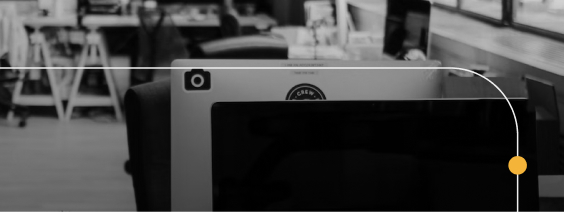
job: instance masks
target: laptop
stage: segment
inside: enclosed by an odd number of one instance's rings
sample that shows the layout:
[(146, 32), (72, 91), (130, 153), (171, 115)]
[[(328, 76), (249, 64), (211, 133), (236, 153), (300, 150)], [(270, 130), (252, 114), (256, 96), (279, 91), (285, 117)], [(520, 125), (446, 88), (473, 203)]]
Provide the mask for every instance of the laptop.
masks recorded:
[[(517, 210), (517, 178), (507, 169), (507, 163), (516, 153), (514, 121), (504, 99), (442, 99), (441, 88), (442, 71), (434, 68), (440, 65), (437, 61), (393, 61), (367, 62), (288, 60), (176, 60), (172, 66), (186, 68), (172, 70), (171, 94), (172, 98), (172, 157), (172, 210), (187, 211), (364, 211), (388, 210), (392, 211)], [(526, 99), (511, 99), (520, 121), (521, 135), (520, 154), (529, 161), (528, 171), (519, 177), (520, 210), (538, 210), (538, 186), (535, 161), (536, 153), (534, 142), (530, 137), (534, 132), (534, 113), (528, 112)]]

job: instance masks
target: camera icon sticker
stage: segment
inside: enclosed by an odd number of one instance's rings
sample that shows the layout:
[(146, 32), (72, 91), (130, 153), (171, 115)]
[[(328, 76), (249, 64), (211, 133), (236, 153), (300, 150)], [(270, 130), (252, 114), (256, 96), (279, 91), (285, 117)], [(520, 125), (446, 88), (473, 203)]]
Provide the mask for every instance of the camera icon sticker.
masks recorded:
[(210, 72), (205, 71), (202, 69), (193, 69), (190, 71), (188, 71), (184, 73), (184, 87), (186, 91), (204, 91), (211, 90), (211, 77)]

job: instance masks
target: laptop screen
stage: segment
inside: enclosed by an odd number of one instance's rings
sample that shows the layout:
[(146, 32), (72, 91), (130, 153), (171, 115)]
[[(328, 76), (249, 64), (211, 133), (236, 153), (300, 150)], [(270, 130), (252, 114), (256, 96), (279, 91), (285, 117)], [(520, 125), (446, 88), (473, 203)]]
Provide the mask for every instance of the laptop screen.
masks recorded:
[[(487, 100), (447, 100), (331, 102), (327, 101), (245, 102), (215, 103), (212, 108), (212, 154), (213, 210), (280, 210), (325, 211), (344, 210), (348, 211), (369, 210), (412, 211), (439, 210), (469, 210), (516, 211), (517, 179), (508, 169), (508, 162), (516, 153), (516, 137), (514, 120), (505, 100), (491, 99)], [(511, 100), (520, 124), (520, 155), (528, 160), (528, 170), (519, 178), (520, 210), (538, 210), (538, 187), (536, 169), (536, 152), (534, 140), (534, 116), (527, 111), (526, 100)]]

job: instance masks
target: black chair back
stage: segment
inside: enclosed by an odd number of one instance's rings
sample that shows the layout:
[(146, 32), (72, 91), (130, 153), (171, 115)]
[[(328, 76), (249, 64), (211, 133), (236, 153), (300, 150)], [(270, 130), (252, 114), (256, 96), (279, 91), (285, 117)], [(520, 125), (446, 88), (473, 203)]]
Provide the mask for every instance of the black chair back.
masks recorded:
[(529, 109), (536, 112), (536, 135), (538, 158), (538, 174), (543, 175), (560, 175), (564, 174), (564, 155), (562, 151), (564, 144), (561, 140), (560, 117), (556, 95), (555, 87), (550, 83), (527, 75), (526, 80), (529, 103)]
[(551, 83), (547, 82), (528, 76), (526, 80), (528, 95), (529, 100), (532, 106), (542, 107), (548, 112), (552, 115), (557, 118), (559, 117), (559, 113), (558, 106), (556, 98), (556, 92), (554, 87)]
[(171, 156), (170, 113), (171, 109), (170, 100), (170, 80), (164, 80), (134, 87), (127, 92), (125, 97), (126, 117), (129, 153), (129, 171), (132, 176), (137, 208), (138, 211), (171, 211)]
[(221, 33), (223, 38), (235, 37), (243, 35), (242, 34), (242, 30), (238, 20), (234, 15), (230, 14), (227, 13), (220, 16), (220, 27)]

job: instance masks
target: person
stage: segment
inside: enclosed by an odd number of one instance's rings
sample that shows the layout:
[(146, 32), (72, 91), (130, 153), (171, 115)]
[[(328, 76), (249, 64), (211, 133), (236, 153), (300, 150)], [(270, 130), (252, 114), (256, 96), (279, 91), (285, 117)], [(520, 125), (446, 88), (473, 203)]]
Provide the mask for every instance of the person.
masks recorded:
[(16, 12), (17, 11), (15, 5), (11, 4), (3, 4), (0, 8), (0, 56), (7, 55), (8, 62), (13, 66), (18, 67), (22, 67), (26, 66), (27, 54), (27, 50), (29, 46), (29, 42), (27, 32), (25, 28), (21, 19)]

